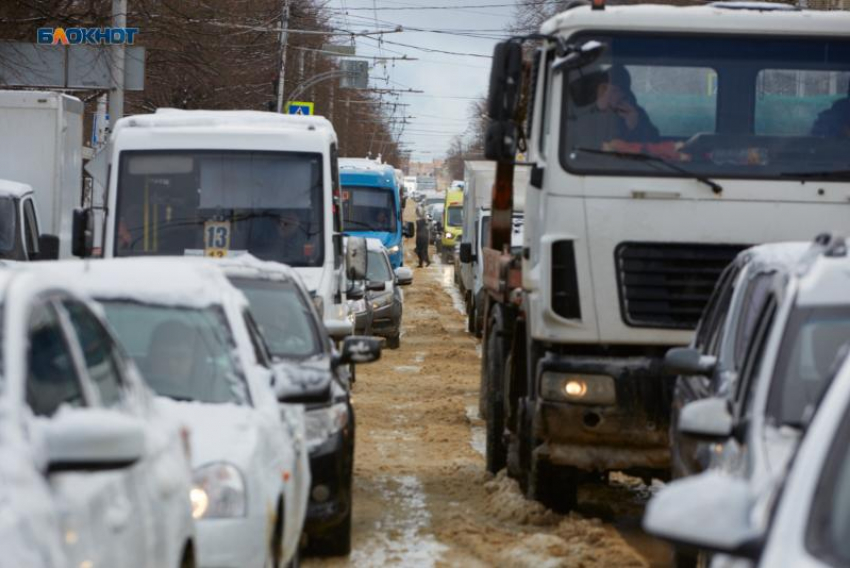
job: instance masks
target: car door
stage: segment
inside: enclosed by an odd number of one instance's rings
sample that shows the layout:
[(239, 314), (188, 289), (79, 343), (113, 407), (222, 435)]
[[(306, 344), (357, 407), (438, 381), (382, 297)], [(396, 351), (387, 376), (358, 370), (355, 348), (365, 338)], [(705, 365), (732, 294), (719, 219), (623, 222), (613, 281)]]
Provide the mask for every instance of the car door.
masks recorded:
[[(120, 552), (115, 560), (122, 565), (131, 566), (164, 566), (162, 538), (157, 539), (158, 526), (156, 508), (148, 489), (151, 477), (151, 457), (149, 453), (141, 460), (129, 467), (111, 472), (94, 474), (112, 487), (116, 499), (107, 507), (111, 531), (110, 541)], [(63, 298), (58, 303), (60, 314), (66, 321), (73, 349), (77, 349), (86, 378), (97, 396), (97, 405), (143, 418), (137, 404), (130, 398), (132, 394), (121, 371), (124, 365), (112, 337), (84, 303), (70, 298)], [(147, 439), (156, 440), (156, 437), (148, 435)]]

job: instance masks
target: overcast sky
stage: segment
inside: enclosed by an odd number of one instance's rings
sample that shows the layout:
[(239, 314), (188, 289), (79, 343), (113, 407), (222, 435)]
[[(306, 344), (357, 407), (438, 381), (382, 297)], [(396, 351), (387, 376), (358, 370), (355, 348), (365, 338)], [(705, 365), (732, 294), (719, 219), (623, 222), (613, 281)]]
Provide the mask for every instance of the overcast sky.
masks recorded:
[[(504, 29), (511, 19), (513, 12), (513, 0), (331, 0), (326, 8), (334, 14), (333, 24), (341, 28), (359, 30), (389, 29), (401, 25), (405, 32), (384, 35), (380, 47), (376, 39), (357, 38), (357, 55), (397, 57), (406, 55), (419, 61), (386, 62), (386, 74), (380, 65), (370, 71), (374, 87), (422, 90), (424, 94), (401, 94), (398, 98), (385, 96), (385, 100), (397, 100), (410, 106), (398, 108), (393, 114), (400, 117), (414, 116), (405, 127), (402, 139), (412, 151), (414, 160), (428, 160), (443, 156), (453, 135), (466, 131), (470, 102), (486, 94), (492, 50), (497, 38), (505, 35)], [(458, 55), (424, 51), (395, 43), (435, 50), (488, 56)], [(416, 31), (406, 28), (417, 28), (447, 32), (439, 33)], [(381, 78), (385, 75), (389, 78), (389, 85)]]

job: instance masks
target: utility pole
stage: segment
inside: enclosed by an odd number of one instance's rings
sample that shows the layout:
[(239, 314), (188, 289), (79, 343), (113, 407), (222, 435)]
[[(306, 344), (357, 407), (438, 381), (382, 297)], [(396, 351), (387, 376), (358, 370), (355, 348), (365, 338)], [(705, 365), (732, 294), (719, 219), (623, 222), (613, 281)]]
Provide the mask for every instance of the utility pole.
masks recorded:
[[(125, 71), (125, 44), (111, 45), (112, 64), (111, 73), (112, 86), (109, 97), (109, 125), (110, 131), (114, 130), (114, 124), (124, 115), (124, 93)], [(126, 28), (127, 0), (112, 0), (112, 26), (116, 28)]]
[(289, 0), (282, 0), (281, 28), (280, 41), (281, 64), (278, 85), (277, 101), (276, 110), (279, 114), (283, 112), (284, 100), (285, 78), (286, 68), (286, 60), (288, 37), (289, 33), (288, 29), (289, 25), (290, 7)]

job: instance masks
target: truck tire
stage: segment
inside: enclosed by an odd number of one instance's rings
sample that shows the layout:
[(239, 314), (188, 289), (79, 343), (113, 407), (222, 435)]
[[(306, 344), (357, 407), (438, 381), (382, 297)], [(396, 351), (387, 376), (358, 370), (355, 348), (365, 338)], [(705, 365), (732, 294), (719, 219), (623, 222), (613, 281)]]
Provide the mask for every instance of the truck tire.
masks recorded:
[(494, 474), (504, 468), (507, 463), (507, 450), (504, 440), (505, 419), (504, 410), (504, 390), (503, 386), (507, 346), (504, 337), (504, 324), (499, 307), (495, 307), (490, 321), (489, 332), (487, 336), (486, 393), (487, 416), (486, 425), (486, 451), (485, 458), (487, 471)]
[(467, 331), (471, 334), (476, 334), (476, 324), (475, 303), (474, 299), (471, 298), (467, 300)]
[(532, 453), (527, 483), (527, 497), (539, 502), (548, 508), (558, 513), (568, 513), (577, 506), (578, 472), (575, 468), (554, 465)]

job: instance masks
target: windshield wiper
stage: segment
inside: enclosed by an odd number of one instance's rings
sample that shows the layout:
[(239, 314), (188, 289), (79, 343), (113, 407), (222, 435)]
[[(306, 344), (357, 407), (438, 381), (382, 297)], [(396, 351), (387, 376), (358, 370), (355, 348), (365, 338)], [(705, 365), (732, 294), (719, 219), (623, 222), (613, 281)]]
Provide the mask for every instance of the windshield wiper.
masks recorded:
[(608, 151), (590, 148), (579, 147), (572, 150), (595, 155), (604, 155), (656, 164), (661, 164), (672, 170), (702, 183), (711, 188), (714, 193), (720, 195), (723, 191), (723, 187), (705, 176), (698, 174), (660, 157), (649, 154), (641, 153), (634, 153), (615, 151)]
[(782, 172), (779, 177), (784, 177), (804, 179), (845, 179), (850, 177), (850, 170), (828, 170), (826, 171), (787, 172)]

